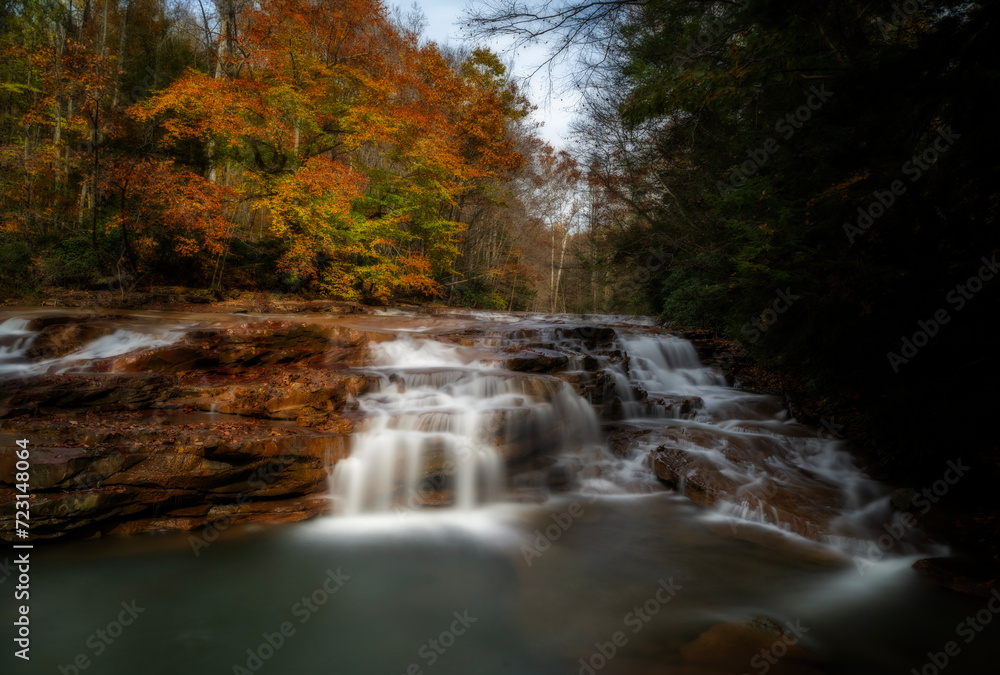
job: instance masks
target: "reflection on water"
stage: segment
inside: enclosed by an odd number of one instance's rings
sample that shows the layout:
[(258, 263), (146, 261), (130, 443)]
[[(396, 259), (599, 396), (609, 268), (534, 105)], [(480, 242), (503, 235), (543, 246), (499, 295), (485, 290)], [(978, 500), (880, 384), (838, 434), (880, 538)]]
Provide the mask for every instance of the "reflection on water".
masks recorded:
[[(712, 626), (756, 615), (806, 628), (801, 644), (815, 656), (818, 673), (904, 673), (923, 664), (928, 650), (953, 638), (956, 622), (986, 603), (929, 590), (907, 569), (908, 559), (873, 566), (862, 576), (853, 565), (818, 557), (790, 540), (783, 546), (753, 544), (714, 532), (698, 518), (699, 509), (673, 494), (595, 498), (577, 493), (541, 506), (497, 506), (471, 514), (453, 513), (444, 517), (377, 515), (340, 520), (328, 519), (279, 528), (233, 529), (195, 557), (184, 534), (79, 543), (37, 550), (31, 614), (36, 636), (30, 672), (55, 672), (82, 654), (93, 663), (92, 673), (230, 673), (265, 654), (260, 673), (404, 673), (413, 662), (426, 674), (577, 673), (597, 648), (620, 630), (628, 640), (600, 673), (759, 673), (747, 662), (728, 662), (724, 648), (709, 663), (687, 646)], [(965, 647), (949, 672), (978, 673), (1000, 654), (993, 639), (986, 637)], [(122, 604), (134, 600), (141, 613), (114, 638)], [(651, 603), (663, 581), (678, 589), (668, 602)], [(276, 642), (285, 621), (288, 634), (278, 650), (259, 647)], [(331, 576), (341, 576), (344, 586), (329, 593)], [(456, 624), (456, 611), (469, 625)], [(635, 613), (645, 606), (656, 614)]]

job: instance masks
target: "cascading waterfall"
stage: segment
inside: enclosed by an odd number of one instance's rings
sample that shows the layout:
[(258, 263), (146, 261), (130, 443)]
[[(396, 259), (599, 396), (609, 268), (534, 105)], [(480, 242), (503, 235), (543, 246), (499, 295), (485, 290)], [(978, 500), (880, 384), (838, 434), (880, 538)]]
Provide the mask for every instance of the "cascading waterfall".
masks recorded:
[[(0, 368), (17, 368), (15, 377), (0, 375), (8, 437), (31, 438), (32, 460), (50, 479), (30, 486), (53, 508), (31, 511), (48, 532), (143, 531), (162, 525), (186, 529), (204, 513), (204, 530), (64, 543), (36, 561), (40, 583), (30, 602), (40, 624), (57, 629), (33, 656), (50, 673), (73, 661), (91, 629), (122, 597), (155, 605), (155, 619), (139, 621), (101, 659), (102, 671), (125, 674), (142, 670), (153, 645), (160, 672), (230, 668), (271, 660), (275, 672), (324, 672), (334, 660), (344, 672), (410, 672), (431, 662), (434, 675), (574, 672), (739, 673), (768, 656), (772, 673), (903, 673), (932, 662), (970, 617), (986, 615), (987, 598), (949, 592), (937, 584), (988, 593), (993, 575), (965, 577), (965, 561), (914, 561), (943, 553), (910, 536), (912, 521), (894, 522), (885, 487), (867, 478), (834, 436), (792, 420), (779, 399), (735, 389), (698, 361), (695, 345), (630, 319), (448, 314), (429, 311), (253, 317), (168, 313), (115, 316), (40, 309), (0, 317)], [(178, 392), (141, 411), (123, 412), (93, 395), (113, 386), (153, 392), (173, 378)], [(953, 672), (995, 671), (998, 644), (984, 636), (962, 647)], [(270, 652), (262, 636), (306, 603), (310, 629), (296, 632), (294, 649)], [(176, 334), (180, 321), (195, 321), (175, 348), (88, 363), (81, 355), (115, 352)], [(316, 483), (324, 446), (337, 474), (329, 477), (335, 510), (339, 516), (287, 523), (323, 509)], [(301, 337), (304, 359), (272, 365), (270, 356), (295, 357), (298, 337), (284, 327), (306, 322), (335, 327), (325, 359), (312, 329)], [(209, 414), (184, 412), (190, 401), (222, 406)], [(213, 358), (232, 344), (245, 361)], [(122, 328), (145, 337), (104, 340)], [(189, 371), (190, 347), (207, 358)], [(38, 392), (52, 397), (24, 416)], [(81, 375), (47, 376), (68, 366)], [(350, 437), (326, 433), (355, 426)]]
[[(405, 335), (372, 345), (372, 369), (380, 384), (358, 402), (367, 419), (352, 437), (351, 455), (337, 464), (330, 481), (336, 514), (347, 515), (446, 505), (464, 511), (504, 498), (507, 468), (525, 457), (546, 457), (580, 488), (619, 494), (653, 490), (659, 485), (645, 458), (656, 447), (670, 447), (717, 473), (730, 488), (716, 500), (712, 513), (731, 519), (799, 531), (814, 529), (809, 513), (822, 515), (823, 539), (845, 549), (865, 545), (882, 524), (893, 521), (887, 490), (858, 469), (839, 441), (791, 420), (778, 399), (727, 387), (724, 376), (702, 365), (692, 342), (672, 335), (619, 334), (613, 345), (591, 350), (575, 338), (515, 328), (506, 344), (468, 347)], [(557, 350), (577, 354), (567, 365), (572, 372), (585, 357), (596, 359), (613, 378), (624, 424), (641, 430), (624, 457), (609, 452), (593, 407), (566, 383), (550, 376), (505, 371), (495, 362), (495, 347), (529, 346), (553, 344)], [(817, 494), (827, 501), (814, 511), (782, 508), (784, 499), (810, 499)], [(681, 490), (691, 476), (680, 475)], [(910, 545), (904, 540), (898, 549), (904, 553)]]
[(702, 365), (693, 344), (687, 340), (672, 336), (633, 336), (621, 337), (622, 348), (629, 356), (629, 370), (632, 381), (651, 394), (700, 394), (705, 387), (726, 386), (725, 377)]
[(502, 484), (503, 468), (502, 459), (487, 437), (482, 419), (484, 411), (474, 394), (474, 386), (467, 374), (460, 371), (439, 371), (435, 373), (403, 373), (384, 378), (379, 392), (362, 397), (361, 407), (369, 416), (364, 427), (352, 436), (352, 454), (337, 465), (333, 478), (333, 493), (339, 501), (337, 512), (348, 515), (371, 511), (387, 511), (394, 507), (416, 507), (424, 503), (423, 494), (431, 490), (451, 488), (455, 507), (468, 508), (497, 497)]
[(37, 333), (29, 330), (30, 320), (22, 318), (14, 317), (0, 323), (0, 374), (8, 372), (15, 372), (20, 368), (27, 350)]
[(568, 451), (596, 441), (601, 435), (592, 408), (563, 382), (550, 378), (513, 373), (485, 363), (460, 348), (439, 342), (401, 337), (393, 341), (374, 344), (371, 352), (380, 383), (376, 390), (360, 398), (360, 407), (367, 417), (364, 426), (353, 434), (351, 455), (337, 464), (331, 478), (331, 490), (337, 514), (348, 515), (416, 507), (439, 500), (464, 510), (500, 499), (504, 484), (505, 460), (541, 451)]
[[(396, 338), (372, 344), (370, 372), (379, 384), (358, 402), (366, 420), (352, 437), (352, 453), (337, 465), (330, 484), (337, 514), (356, 514), (444, 504), (463, 511), (526, 492), (532, 499), (549, 484), (620, 494), (658, 489), (659, 483), (646, 462), (650, 452), (662, 447), (684, 456), (676, 484), (691, 483), (691, 471), (711, 471), (722, 477), (713, 512), (734, 519), (800, 531), (813, 527), (841, 549), (863, 546), (894, 520), (887, 489), (861, 472), (838, 440), (791, 420), (778, 399), (729, 388), (721, 375), (702, 365), (692, 342), (678, 337), (648, 332), (648, 327), (620, 321), (615, 330), (542, 317), (516, 322), (500, 320), (501, 329), (483, 332), (471, 348), (416, 335), (434, 324), (393, 328)], [(32, 347), (43, 332), (33, 327), (46, 313), (8, 317), (0, 323), (0, 377), (63, 372), (90, 372), (92, 362), (171, 344), (184, 335), (185, 325), (133, 316), (91, 322), (90, 337), (58, 357)], [(615, 425), (636, 430), (624, 452), (610, 453), (595, 410), (568, 382), (585, 382), (602, 369), (621, 409), (609, 409), (606, 388), (602, 406)], [(508, 371), (498, 365), (498, 350), (518, 354), (521, 349), (568, 357), (557, 377)], [(810, 500), (822, 502), (815, 508), (785, 508), (789, 499)], [(906, 537), (895, 545), (900, 553), (914, 548)]]
[(32, 319), (20, 317), (12, 317), (0, 323), (0, 376), (21, 376), (33, 374), (86, 371), (88, 362), (116, 357), (134, 352), (168, 346), (176, 342), (183, 337), (185, 326), (179, 326), (165, 330), (161, 325), (143, 326), (139, 324), (131, 328), (108, 326), (108, 333), (84, 342), (75, 349), (59, 357), (38, 359), (28, 359), (29, 351), (40, 332), (30, 329)]
[[(615, 386), (625, 419), (654, 417), (659, 418), (673, 418), (678, 416), (678, 412), (670, 401), (663, 401), (661, 397), (692, 395), (696, 396), (702, 393), (705, 387), (725, 386), (725, 378), (708, 368), (702, 366), (693, 345), (689, 341), (672, 336), (625, 335), (618, 338), (618, 345), (627, 356), (627, 369), (621, 365), (613, 364), (605, 368), (615, 381)], [(633, 386), (649, 395), (646, 400), (638, 400), (633, 393)]]
[[(860, 471), (841, 441), (791, 420), (778, 399), (727, 387), (724, 377), (701, 364), (692, 342), (672, 336), (633, 335), (620, 337), (620, 345), (629, 356), (629, 384), (648, 393), (650, 398), (677, 396), (696, 398), (700, 407), (686, 415), (676, 415), (662, 405), (637, 403), (633, 397), (622, 403), (628, 417), (645, 418), (644, 423), (691, 430), (700, 442), (671, 441), (677, 449), (697, 458), (700, 467), (710, 465), (724, 481), (737, 488), (716, 503), (715, 511), (727, 517), (791, 530), (788, 516), (772, 504), (778, 493), (808, 500), (812, 495), (825, 494), (830, 503), (838, 503), (838, 512), (828, 519), (829, 532), (822, 539), (844, 549), (860, 549), (881, 532), (880, 527), (895, 520), (885, 487)], [(899, 553), (916, 550), (914, 542), (899, 541)]]

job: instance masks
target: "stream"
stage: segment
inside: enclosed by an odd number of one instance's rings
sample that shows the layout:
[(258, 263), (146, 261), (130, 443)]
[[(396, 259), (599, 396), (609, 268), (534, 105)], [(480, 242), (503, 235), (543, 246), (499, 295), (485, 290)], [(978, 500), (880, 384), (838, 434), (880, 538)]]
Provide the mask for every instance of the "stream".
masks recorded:
[[(693, 343), (639, 318), (386, 310), (372, 315), (290, 317), (365, 335), (365, 357), (329, 367), (367, 378), (371, 385), (350, 400), (357, 422), (343, 457), (329, 465), (325, 513), (297, 523), (235, 525), (193, 547), (194, 532), (163, 531), (71, 541), (40, 541), (33, 551), (31, 586), (32, 659), (3, 672), (147, 674), (210, 673), (474, 675), (690, 675), (993, 672), (1000, 652), (988, 599), (965, 596), (931, 586), (910, 568), (916, 560), (949, 552), (906, 527), (889, 502), (890, 489), (861, 472), (840, 439), (790, 418), (779, 399), (734, 388), (720, 372), (703, 366)], [(169, 348), (197, 328), (263, 318), (137, 311), (63, 355), (30, 355), (42, 309), (0, 313), (0, 384), (41, 374), (106, 372), (131, 354)], [(213, 408), (202, 414), (209, 425), (232, 417)], [(12, 594), (16, 576), (0, 575), (5, 598)], [(14, 417), (1, 430), (6, 442), (19, 432)], [(16, 610), (5, 601), (1, 618), (9, 628)], [(963, 622), (979, 613), (978, 629)]]

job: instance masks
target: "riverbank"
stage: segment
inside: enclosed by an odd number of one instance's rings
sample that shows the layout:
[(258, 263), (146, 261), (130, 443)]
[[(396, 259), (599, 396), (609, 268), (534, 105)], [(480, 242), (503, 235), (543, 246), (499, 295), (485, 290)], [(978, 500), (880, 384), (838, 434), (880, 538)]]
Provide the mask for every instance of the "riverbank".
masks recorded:
[(171, 286), (162, 286), (143, 291), (129, 291), (115, 290), (93, 291), (65, 289), (50, 289), (29, 295), (0, 297), (0, 307), (26, 307), (131, 310), (135, 309), (201, 312), (222, 312), (260, 314), (318, 312), (342, 314), (364, 313), (373, 311), (372, 307), (357, 302), (307, 298), (297, 295), (244, 291), (230, 291), (226, 292)]

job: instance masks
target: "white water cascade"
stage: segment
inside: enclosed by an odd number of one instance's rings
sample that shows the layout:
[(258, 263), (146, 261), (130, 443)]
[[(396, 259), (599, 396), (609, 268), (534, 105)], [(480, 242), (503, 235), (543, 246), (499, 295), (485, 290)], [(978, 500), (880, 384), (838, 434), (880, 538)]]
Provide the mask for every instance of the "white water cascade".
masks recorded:
[(26, 352), (37, 333), (29, 330), (30, 319), (12, 317), (0, 323), (0, 374), (11, 372), (17, 372), (23, 362)]
[[(804, 529), (802, 519), (777, 505), (795, 502), (790, 512), (811, 514), (824, 523), (824, 540), (843, 549), (861, 549), (883, 532), (880, 528), (896, 519), (889, 502), (889, 490), (859, 469), (839, 439), (791, 419), (778, 398), (727, 387), (725, 378), (701, 364), (692, 342), (671, 336), (629, 335), (620, 337), (621, 348), (629, 354), (629, 383), (649, 394), (647, 402), (623, 401), (623, 409), (635, 424), (654, 429), (642, 450), (647, 451), (662, 443), (671, 451), (686, 458), (677, 463), (690, 474), (709, 472), (717, 476), (717, 483), (728, 489), (715, 505), (714, 513), (729, 518), (789, 530), (795, 529), (789, 519), (799, 519), (798, 530)], [(655, 402), (679, 396), (695, 403), (688, 414), (677, 415), (672, 408)], [(898, 543), (899, 553), (916, 550), (908, 539)], [(656, 429), (667, 430), (668, 437), (654, 433)]]
[(145, 324), (140, 321), (130, 322), (128, 327), (108, 325), (107, 333), (83, 342), (75, 349), (61, 356), (52, 358), (29, 358), (29, 351), (40, 333), (31, 329), (32, 319), (21, 317), (11, 317), (0, 323), (0, 377), (22, 376), (49, 373), (86, 372), (90, 362), (121, 356), (127, 354), (171, 345), (183, 337), (186, 326), (182, 324), (166, 328), (158, 323)]
[(676, 394), (701, 393), (706, 387), (725, 386), (726, 382), (723, 376), (701, 364), (694, 346), (690, 341), (669, 335), (659, 336), (626, 336), (622, 339), (623, 347), (629, 356), (629, 368), (631, 379), (651, 394)]
[[(677, 413), (669, 401), (664, 401), (662, 397), (685, 396), (698, 396), (707, 387), (725, 387), (725, 378), (711, 369), (702, 366), (692, 342), (669, 335), (654, 336), (644, 335), (625, 335), (618, 340), (622, 349), (628, 356), (628, 375), (622, 367), (609, 367), (609, 371), (614, 378), (625, 418), (660, 417), (676, 417)], [(638, 401), (633, 394), (633, 385), (650, 395), (646, 401)]]
[(337, 464), (330, 480), (336, 513), (346, 515), (414, 508), (440, 500), (464, 511), (500, 499), (505, 481), (505, 461), (522, 459), (540, 451), (554, 454), (591, 444), (601, 437), (593, 409), (566, 384), (553, 378), (512, 373), (478, 359), (476, 354), (449, 344), (400, 336), (395, 340), (372, 345), (374, 368), (380, 382), (376, 390), (359, 398), (360, 408), (368, 416), (363, 426), (352, 435), (351, 455)]
[[(670, 457), (682, 492), (687, 481), (707, 478), (715, 500), (706, 517), (759, 525), (819, 538), (843, 550), (865, 546), (893, 516), (886, 487), (864, 475), (837, 438), (791, 419), (778, 398), (729, 387), (721, 374), (702, 365), (692, 342), (670, 335), (619, 331), (615, 344), (592, 350), (568, 340), (555, 348), (579, 356), (570, 360), (567, 380), (588, 376), (575, 368), (584, 356), (596, 359), (613, 378), (623, 419), (609, 424), (633, 434), (626, 449), (611, 453), (593, 406), (557, 377), (508, 371), (499, 366), (495, 350), (549, 337), (526, 331), (505, 343), (464, 347), (427, 337), (399, 334), (394, 340), (372, 343), (370, 369), (378, 384), (358, 401), (365, 420), (352, 436), (350, 456), (337, 464), (330, 480), (335, 514), (387, 513), (443, 505), (462, 512), (505, 499), (517, 499), (524, 485), (545, 491), (547, 472), (558, 472), (575, 488), (610, 494), (642, 493), (662, 489), (647, 460), (653, 450)], [(911, 550), (909, 539), (898, 542), (899, 553)]]

